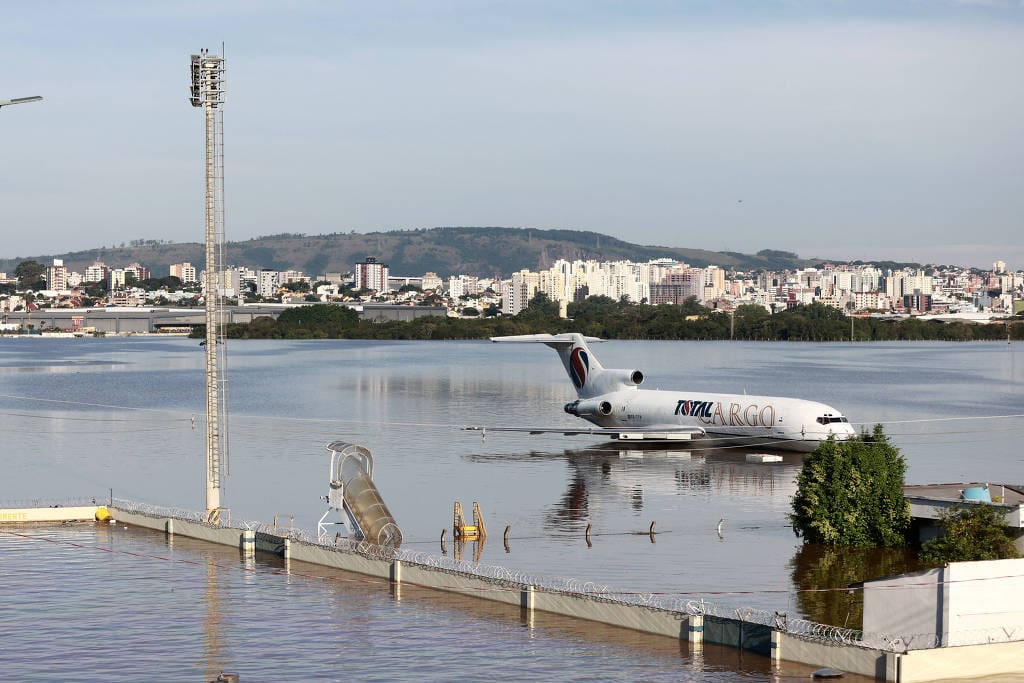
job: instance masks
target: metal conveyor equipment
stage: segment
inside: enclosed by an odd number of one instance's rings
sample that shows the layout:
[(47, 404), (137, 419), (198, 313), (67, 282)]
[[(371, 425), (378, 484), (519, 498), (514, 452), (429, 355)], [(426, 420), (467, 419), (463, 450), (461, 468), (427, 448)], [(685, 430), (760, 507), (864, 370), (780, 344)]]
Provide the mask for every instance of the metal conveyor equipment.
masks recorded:
[(331, 455), (329, 492), (326, 498), (329, 507), (318, 524), (318, 540), (322, 543), (328, 540), (329, 534), (326, 527), (330, 524), (345, 524), (345, 522), (327, 522), (327, 517), (333, 511), (344, 512), (351, 531), (359, 538), (380, 546), (399, 548), (402, 541), (402, 532), (388, 509), (372, 479), (373, 459), (368, 449), (362, 446), (338, 441), (330, 443), (327, 448)]

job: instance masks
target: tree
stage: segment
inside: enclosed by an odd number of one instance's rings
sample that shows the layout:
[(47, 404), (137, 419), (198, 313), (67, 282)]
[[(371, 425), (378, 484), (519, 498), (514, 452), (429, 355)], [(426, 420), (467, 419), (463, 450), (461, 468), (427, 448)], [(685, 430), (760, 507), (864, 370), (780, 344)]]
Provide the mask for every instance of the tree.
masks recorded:
[(831, 439), (823, 443), (806, 458), (797, 480), (798, 488), (792, 502), (793, 513), (790, 517), (795, 533), (807, 542), (838, 546), (875, 547), (895, 547), (905, 545), (910, 522), (909, 505), (902, 495), (906, 463), (898, 449), (890, 444), (880, 425), (876, 425), (873, 433), (843, 441)]
[(182, 287), (182, 281), (176, 276), (167, 276), (162, 278), (150, 278), (138, 281), (135, 285), (149, 291), (153, 291), (161, 289), (165, 289), (170, 292), (176, 291)]
[(97, 283), (87, 283), (85, 286), (85, 291), (86, 295), (91, 297), (94, 299), (102, 299), (106, 294), (106, 282), (99, 282)]
[(310, 284), (308, 281), (293, 281), (282, 284), (282, 288), (283, 288), (295, 293), (305, 293), (310, 292)]
[(526, 308), (521, 311), (518, 315), (525, 318), (538, 319), (547, 319), (558, 320), (559, 316), (559, 302), (552, 300), (545, 292), (538, 292), (529, 301)]
[(1005, 559), (1016, 558), (1020, 556), (1008, 531), (1003, 513), (994, 506), (982, 503), (968, 505), (958, 504), (940, 514), (941, 535), (928, 541), (923, 545), (920, 555), (921, 560), (927, 564), (942, 565), (951, 562)]
[(357, 323), (359, 314), (345, 306), (326, 304), (309, 305), (286, 309), (279, 315), (277, 321), (281, 326), (310, 327), (336, 326), (341, 327), (351, 326)]
[(44, 282), (43, 276), (46, 271), (46, 267), (37, 261), (31, 259), (20, 262), (15, 269), (15, 275), (18, 280), (19, 288), (23, 290), (30, 289), (41, 289), (45, 288), (45, 284), (41, 287), (37, 285), (41, 282)]
[(480, 317), (480, 312), (476, 307), (468, 306), (462, 309), (461, 315), (465, 317)]

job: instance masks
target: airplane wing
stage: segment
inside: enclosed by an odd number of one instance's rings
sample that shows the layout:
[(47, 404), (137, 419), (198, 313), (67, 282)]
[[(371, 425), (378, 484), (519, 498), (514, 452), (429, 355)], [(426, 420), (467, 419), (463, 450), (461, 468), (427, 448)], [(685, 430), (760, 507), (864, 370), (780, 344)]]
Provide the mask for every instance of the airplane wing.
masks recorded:
[(488, 432), (505, 433), (524, 433), (533, 435), (542, 434), (559, 434), (568, 436), (581, 435), (598, 436), (621, 440), (642, 440), (685, 441), (693, 438), (706, 436), (705, 430), (698, 427), (670, 426), (662, 427), (644, 427), (615, 429), (599, 428), (584, 428), (578, 429), (564, 428), (467, 426), (462, 428), (465, 431), (478, 431), (485, 436)]

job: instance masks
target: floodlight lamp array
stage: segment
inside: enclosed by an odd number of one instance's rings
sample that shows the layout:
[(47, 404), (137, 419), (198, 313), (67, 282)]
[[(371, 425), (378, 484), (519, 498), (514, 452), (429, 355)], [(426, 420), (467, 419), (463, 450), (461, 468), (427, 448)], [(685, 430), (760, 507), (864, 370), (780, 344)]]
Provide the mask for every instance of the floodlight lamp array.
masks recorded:
[(216, 109), (223, 101), (224, 89), (224, 74), (225, 68), (223, 56), (209, 54), (205, 48), (201, 54), (191, 54), (190, 68), (191, 82), (189, 102), (194, 107), (201, 107), (207, 104)]

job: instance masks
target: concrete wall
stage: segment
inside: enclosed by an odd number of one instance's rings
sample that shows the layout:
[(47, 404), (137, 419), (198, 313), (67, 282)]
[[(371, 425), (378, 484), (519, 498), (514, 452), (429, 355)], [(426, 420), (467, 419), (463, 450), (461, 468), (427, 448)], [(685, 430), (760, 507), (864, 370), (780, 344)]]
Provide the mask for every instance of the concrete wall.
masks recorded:
[(986, 632), (993, 631), (999, 640), (998, 632), (1002, 627), (1024, 625), (1024, 559), (952, 563), (944, 568), (864, 583), (864, 632), (903, 638), (909, 649), (932, 647), (940, 635), (942, 647), (973, 644), (987, 640)]
[(94, 520), (98, 506), (93, 505), (89, 506), (33, 508), (16, 508), (0, 510), (0, 522), (54, 522)]
[(391, 579), (391, 561), (382, 559), (370, 558), (354, 553), (337, 549), (309, 544), (293, 542), (289, 544), (289, 556), (291, 560), (307, 562), (385, 579)]
[(948, 679), (1000, 680), (1004, 677), (1024, 674), (1024, 643), (1015, 642), (932, 649), (910, 652), (899, 656), (899, 683), (916, 683)]
[(864, 648), (841, 643), (832, 643), (802, 638), (784, 633), (778, 633), (776, 637), (777, 643), (777, 657), (786, 660), (827, 667), (887, 681), (896, 681), (897, 655), (869, 648)]
[(992, 561), (951, 563), (946, 570), (948, 583), (947, 628), (948, 638), (944, 638), (944, 645), (954, 646), (977, 643), (979, 638), (985, 639), (984, 632), (998, 630), (1008, 626), (1021, 628), (1024, 624), (1024, 558)]
[(128, 512), (115, 506), (108, 506), (108, 509), (117, 521), (135, 526), (161, 531), (171, 534), (177, 534), (209, 542), (242, 548), (246, 545), (245, 530), (227, 527), (214, 527), (203, 524), (182, 519)]
[[(291, 562), (306, 562), (390, 580), (398, 590), (402, 583), (451, 592), (516, 606), (529, 611), (538, 610), (658, 635), (690, 640), (693, 648), (703, 641), (705, 617), (615, 602), (584, 594), (540, 590), (527, 585), (481, 577), (426, 565), (365, 556), (350, 550), (295, 541), (273, 534), (212, 526), (180, 519), (128, 512), (111, 506), (109, 510), (119, 522), (241, 548), (244, 553), (256, 547), (283, 555)], [(771, 629), (771, 655), (774, 659), (832, 668), (884, 680), (906, 683), (950, 678), (1024, 674), (1024, 642), (1001, 643), (964, 647), (935, 648), (902, 654), (846, 643), (804, 638)], [(971, 579), (1024, 568), (1024, 559), (997, 568), (963, 567), (960, 575)], [(932, 577), (929, 588), (934, 591), (939, 582)], [(903, 608), (894, 608), (890, 598), (889, 610), (893, 612)], [(876, 590), (884, 598), (890, 591)], [(994, 563), (961, 563), (975, 566)], [(985, 585), (987, 581), (970, 582)]]
[(541, 610), (582, 619), (604, 623), (648, 633), (683, 639), (687, 639), (689, 617), (683, 614), (632, 605), (621, 604), (586, 596), (541, 591), (534, 593), (534, 607)]
[(908, 636), (912, 634), (935, 634), (940, 632), (944, 618), (944, 589), (942, 569), (934, 569), (921, 572), (873, 581), (865, 582), (863, 594), (864, 605), (863, 628), (864, 633)]

